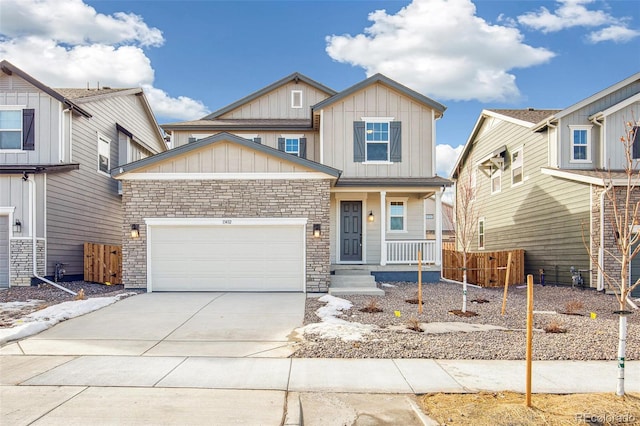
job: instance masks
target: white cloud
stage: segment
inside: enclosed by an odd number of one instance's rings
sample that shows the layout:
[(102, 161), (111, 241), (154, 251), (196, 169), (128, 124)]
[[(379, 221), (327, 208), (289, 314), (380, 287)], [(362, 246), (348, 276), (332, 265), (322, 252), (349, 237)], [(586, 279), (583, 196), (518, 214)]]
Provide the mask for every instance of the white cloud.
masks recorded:
[(573, 27), (586, 27), (590, 28), (608, 26), (587, 35), (587, 42), (596, 43), (607, 41), (612, 41), (618, 43), (624, 43), (640, 36), (640, 31), (629, 28), (627, 24), (630, 19), (629, 17), (615, 17), (603, 10), (589, 10), (587, 6), (594, 3), (594, 0), (557, 0), (558, 6), (556, 10), (552, 12), (543, 6), (537, 12), (531, 12), (518, 16), (517, 20), (521, 24), (546, 33), (556, 32)]
[(592, 43), (597, 43), (607, 41), (612, 41), (618, 43), (624, 43), (640, 36), (640, 31), (636, 30), (633, 30), (623, 26), (611, 26), (591, 33), (587, 36), (587, 40)]
[(36, 36), (54, 40), (58, 42), (75, 45), (82, 44), (107, 44), (134, 43), (144, 46), (161, 46), (164, 41), (161, 30), (154, 28), (149, 28), (138, 15), (118, 12), (111, 16), (98, 13), (94, 8), (85, 4), (80, 0), (3, 0), (2, 14), (0, 14), (0, 27), (4, 35), (12, 37)]
[(588, 10), (585, 6), (595, 1), (593, 0), (558, 0), (559, 6), (552, 14), (546, 7), (541, 7), (539, 11), (527, 13), (518, 17), (518, 22), (534, 29), (540, 30), (544, 33), (554, 32), (573, 27), (580, 26), (594, 27), (608, 24), (613, 21), (613, 17), (607, 13), (601, 10)]
[(184, 96), (174, 98), (154, 85), (154, 68), (142, 47), (161, 46), (164, 40), (160, 30), (148, 27), (139, 15), (116, 13), (111, 16), (100, 14), (79, 0), (60, 1), (50, 0), (3, 0), (0, 21), (0, 58), (7, 60), (50, 87), (86, 87), (89, 83), (93, 88), (97, 85), (116, 87), (143, 87), (153, 110), (156, 115), (172, 119), (194, 119), (207, 114), (208, 110), (201, 102)]
[(462, 145), (454, 148), (452, 146), (445, 144), (440, 144), (436, 146), (436, 169), (439, 176), (448, 177), (450, 174), (454, 166), (457, 159), (462, 151), (463, 147)]
[(379, 72), (437, 99), (495, 101), (515, 101), (520, 95), (513, 75), (507, 72), (512, 69), (529, 67), (544, 63), (553, 57), (555, 53), (543, 48), (535, 48), (523, 43), (523, 37), (519, 30), (508, 26), (492, 25), (476, 15), (476, 8), (470, 0), (415, 0), (393, 16), (381, 9), (368, 15), (373, 24), (358, 35), (334, 35), (327, 37), (327, 53), (335, 60), (364, 68), (369, 76)]

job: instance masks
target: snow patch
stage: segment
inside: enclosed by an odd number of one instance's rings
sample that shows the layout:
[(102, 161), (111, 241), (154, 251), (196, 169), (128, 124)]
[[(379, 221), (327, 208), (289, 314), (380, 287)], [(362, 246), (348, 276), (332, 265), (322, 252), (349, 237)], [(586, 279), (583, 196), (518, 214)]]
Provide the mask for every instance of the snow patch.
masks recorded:
[(45, 330), (62, 321), (76, 317), (102, 308), (118, 301), (122, 298), (129, 297), (138, 293), (122, 293), (115, 296), (94, 298), (83, 300), (63, 302), (29, 314), (17, 321), (14, 327), (0, 329), (0, 345), (12, 340), (16, 340), (36, 334)]
[(322, 339), (337, 338), (346, 341), (358, 341), (362, 340), (364, 335), (371, 333), (378, 326), (346, 321), (337, 317), (353, 306), (350, 301), (326, 294), (317, 300), (327, 304), (316, 311), (316, 315), (321, 319), (321, 323), (315, 323), (309, 324), (296, 330), (301, 334), (305, 333), (319, 335)]
[(382, 283), (381, 286), (384, 287), (392, 288), (396, 288), (399, 286), (395, 285), (386, 283)]

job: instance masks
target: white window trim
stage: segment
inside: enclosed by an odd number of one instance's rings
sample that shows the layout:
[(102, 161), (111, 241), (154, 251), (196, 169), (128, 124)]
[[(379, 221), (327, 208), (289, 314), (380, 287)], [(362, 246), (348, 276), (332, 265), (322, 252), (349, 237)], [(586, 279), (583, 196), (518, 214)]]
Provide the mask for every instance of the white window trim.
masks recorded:
[(110, 174), (101, 170), (100, 168), (101, 142), (108, 142), (108, 156), (109, 162), (108, 167), (109, 171), (112, 167), (111, 160), (111, 143), (112, 143), (111, 139), (100, 133), (97, 133), (97, 144), (98, 142), (97, 151), (97, 172), (101, 174), (106, 176), (110, 176)]
[[(387, 211), (386, 218), (387, 216), (386, 224), (386, 228), (388, 233), (408, 233), (408, 225), (407, 221), (408, 215), (408, 197), (386, 197), (387, 207)], [(391, 217), (392, 219), (391, 210), (391, 202), (403, 202), (403, 230), (392, 230), (391, 227)], [(393, 217), (399, 217), (398, 215)]]
[[(365, 146), (365, 160), (362, 164), (380, 165), (393, 164), (390, 160), (391, 142), (391, 121), (394, 121), (395, 117), (361, 117), (361, 121), (365, 121), (365, 136), (364, 140)], [(388, 128), (389, 138), (386, 143), (387, 143), (387, 160), (367, 160), (367, 143), (383, 143), (381, 142), (368, 142), (366, 138), (366, 127), (367, 123), (388, 123)]]
[[(303, 108), (303, 91), (301, 90), (291, 90), (291, 108), (295, 109), (299, 109)], [(299, 104), (298, 106), (295, 102), (296, 94), (299, 94)]]
[[(519, 148), (514, 150), (511, 155), (511, 186), (513, 187), (522, 185), (524, 182), (524, 151), (523, 147), (519, 147)], [(521, 181), (514, 184), (514, 171), (516, 167), (520, 167), (521, 171)], [(513, 156), (515, 153), (519, 153), (519, 166), (514, 164), (513, 160)]]
[[(4, 149), (0, 148), (0, 152), (4, 154), (25, 153), (27, 152), (23, 148), (23, 128), (22, 117), (21, 120), (20, 129), (3, 129), (1, 130), (14, 131), (20, 130), (20, 149), (12, 148), (8, 149)], [(22, 113), (27, 106), (25, 105), (0, 105), (0, 111), (18, 111)]]
[[(592, 163), (591, 155), (592, 135), (592, 125), (569, 125), (570, 133), (570, 163)], [(587, 130), (586, 138), (587, 136), (586, 150), (586, 154), (587, 158), (584, 160), (578, 160), (574, 159), (574, 130)]]
[[(501, 192), (502, 186), (502, 169), (493, 165), (492, 164), (490, 171), (490, 186), (491, 194), (497, 194)], [(494, 184), (493, 186), (494, 179), (495, 179), (499, 180), (500, 184), (500, 188), (498, 190), (494, 190)], [(495, 171), (494, 169), (495, 166)]]
[[(483, 250), (485, 249), (486, 241), (486, 222), (484, 217), (480, 217), (478, 220), (478, 248), (479, 250)], [(482, 224), (482, 234), (480, 231), (480, 224)], [(482, 245), (481, 243), (482, 240)]]

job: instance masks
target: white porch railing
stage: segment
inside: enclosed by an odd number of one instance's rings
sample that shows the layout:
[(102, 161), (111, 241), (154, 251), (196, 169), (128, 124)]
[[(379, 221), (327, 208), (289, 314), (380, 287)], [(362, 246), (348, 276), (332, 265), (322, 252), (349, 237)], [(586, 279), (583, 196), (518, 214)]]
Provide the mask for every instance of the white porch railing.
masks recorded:
[(398, 240), (392, 241), (386, 240), (387, 250), (387, 264), (418, 264), (418, 251), (422, 251), (422, 263), (435, 263), (436, 259), (436, 240)]

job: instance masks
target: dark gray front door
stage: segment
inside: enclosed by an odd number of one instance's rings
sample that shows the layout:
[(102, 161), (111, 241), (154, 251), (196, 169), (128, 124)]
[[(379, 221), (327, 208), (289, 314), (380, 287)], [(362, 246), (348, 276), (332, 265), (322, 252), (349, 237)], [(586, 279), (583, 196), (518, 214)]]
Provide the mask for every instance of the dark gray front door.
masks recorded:
[[(640, 256), (636, 256), (636, 258), (632, 259), (631, 263), (630, 280), (630, 285), (633, 285), (640, 277)], [(632, 297), (640, 297), (640, 284), (631, 294)], [(632, 248), (635, 249), (636, 245)]]
[(341, 201), (341, 207), (340, 247), (341, 251), (340, 261), (362, 261), (362, 201)]

